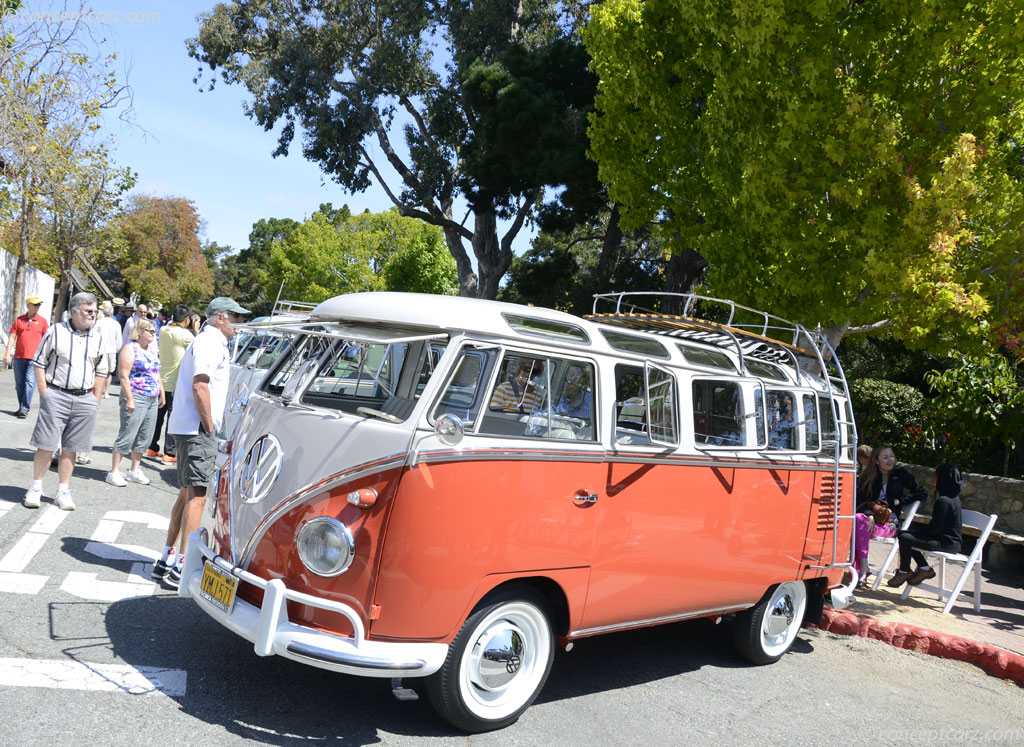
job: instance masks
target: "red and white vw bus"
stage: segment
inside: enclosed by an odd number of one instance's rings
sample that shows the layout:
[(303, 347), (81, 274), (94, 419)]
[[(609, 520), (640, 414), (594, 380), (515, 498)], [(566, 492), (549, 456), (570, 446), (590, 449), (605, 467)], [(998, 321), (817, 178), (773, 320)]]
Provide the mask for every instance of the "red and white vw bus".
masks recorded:
[[(756, 664), (774, 661), (790, 648), (805, 617), (819, 617), (826, 592), (841, 607), (857, 579), (850, 564), (856, 439), (848, 388), (836, 355), (822, 335), (776, 317), (715, 299), (639, 294), (600, 295), (587, 319), (551, 310), (473, 299), (392, 293), (338, 296), (317, 306), (308, 319), (280, 328), (293, 339), (247, 403), (219, 478), (212, 520), (190, 539), (180, 591), (229, 629), (253, 642), (257, 655), (278, 655), (333, 671), (370, 677), (421, 678), (429, 699), (447, 721), (471, 733), (513, 723), (544, 687), (556, 645), (569, 648), (577, 638), (697, 617), (731, 618), (739, 653)], [(672, 315), (655, 310), (670, 302), (683, 313)]]

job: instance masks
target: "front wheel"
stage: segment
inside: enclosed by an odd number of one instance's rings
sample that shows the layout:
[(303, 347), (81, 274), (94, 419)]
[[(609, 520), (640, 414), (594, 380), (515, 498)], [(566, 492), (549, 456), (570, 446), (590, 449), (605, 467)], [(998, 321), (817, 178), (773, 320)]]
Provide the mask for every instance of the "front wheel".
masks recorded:
[(515, 722), (536, 698), (547, 679), (553, 658), (553, 637), (549, 607), (540, 596), (527, 588), (504, 591), (485, 601), (465, 622), (449, 648), (448, 655), (440, 670), (426, 679), (425, 688), (432, 705), (445, 720), (466, 732), (477, 733), (502, 728)]
[(802, 582), (786, 582), (771, 588), (754, 607), (736, 615), (733, 630), (734, 640), (737, 650), (741, 656), (755, 664), (765, 664), (777, 661), (793, 644), (801, 626), (806, 608), (806, 585)]

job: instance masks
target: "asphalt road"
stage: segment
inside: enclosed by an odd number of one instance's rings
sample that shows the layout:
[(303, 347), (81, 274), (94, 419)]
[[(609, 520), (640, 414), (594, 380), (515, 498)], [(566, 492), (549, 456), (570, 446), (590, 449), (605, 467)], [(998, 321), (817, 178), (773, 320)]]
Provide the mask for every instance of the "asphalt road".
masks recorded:
[(699, 621), (581, 641), (571, 653), (558, 653), (547, 687), (519, 722), (501, 732), (469, 737), (454, 732), (434, 714), (426, 700), (399, 702), (391, 696), (388, 681), (339, 676), (274, 657), (256, 658), (249, 644), (214, 623), (189, 602), (148, 580), (149, 565), (163, 541), (164, 520), (176, 493), (171, 469), (147, 468), (154, 485), (117, 488), (102, 483), (116, 431), (116, 399), (104, 400), (92, 465), (77, 469), (72, 485), (78, 510), (68, 513), (52, 507), (56, 473), (46, 475), (43, 508), (29, 511), (19, 504), (29, 479), (32, 453), (26, 445), (34, 419), (14, 420), (9, 371), (0, 373), (0, 716), (0, 745), (299, 744), (321, 742), (348, 744), (653, 745), (709, 742), (731, 744), (1001, 744), (1024, 743), (1024, 689), (988, 676), (974, 666), (894, 649), (878, 642), (804, 629), (792, 652), (771, 667), (749, 667), (733, 653), (728, 626)]

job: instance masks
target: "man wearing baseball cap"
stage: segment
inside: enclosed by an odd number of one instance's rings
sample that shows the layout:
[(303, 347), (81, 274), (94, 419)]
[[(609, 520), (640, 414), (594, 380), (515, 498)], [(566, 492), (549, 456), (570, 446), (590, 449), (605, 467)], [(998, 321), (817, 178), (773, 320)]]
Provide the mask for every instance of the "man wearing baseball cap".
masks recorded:
[(216, 436), (222, 422), (228, 393), (230, 354), (227, 342), (235, 335), (234, 324), (240, 323), (250, 312), (230, 298), (219, 297), (210, 302), (206, 310), (207, 323), (186, 351), (181, 361), (175, 386), (175, 399), (167, 430), (175, 440), (179, 494), (171, 513), (165, 547), (151, 574), (154, 578), (163, 580), (177, 589), (188, 536), (199, 528), (206, 497), (207, 487), (214, 473), (218, 446)]
[(16, 417), (23, 419), (27, 417), (36, 383), (34, 374), (31, 370), (31, 362), (41, 341), (49, 326), (45, 318), (38, 312), (43, 300), (39, 296), (31, 295), (25, 299), (27, 312), (17, 318), (11, 327), (4, 357), (4, 365), (14, 369), (16, 391), (19, 407)]

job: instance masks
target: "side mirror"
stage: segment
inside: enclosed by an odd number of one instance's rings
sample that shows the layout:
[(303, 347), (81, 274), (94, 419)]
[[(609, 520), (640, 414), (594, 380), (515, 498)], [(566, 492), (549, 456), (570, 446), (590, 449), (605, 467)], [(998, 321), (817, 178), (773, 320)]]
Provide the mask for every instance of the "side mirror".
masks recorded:
[(436, 419), (434, 427), (434, 432), (440, 442), (448, 446), (454, 446), (460, 443), (464, 436), (464, 427), (462, 421), (452, 413), (445, 413)]

